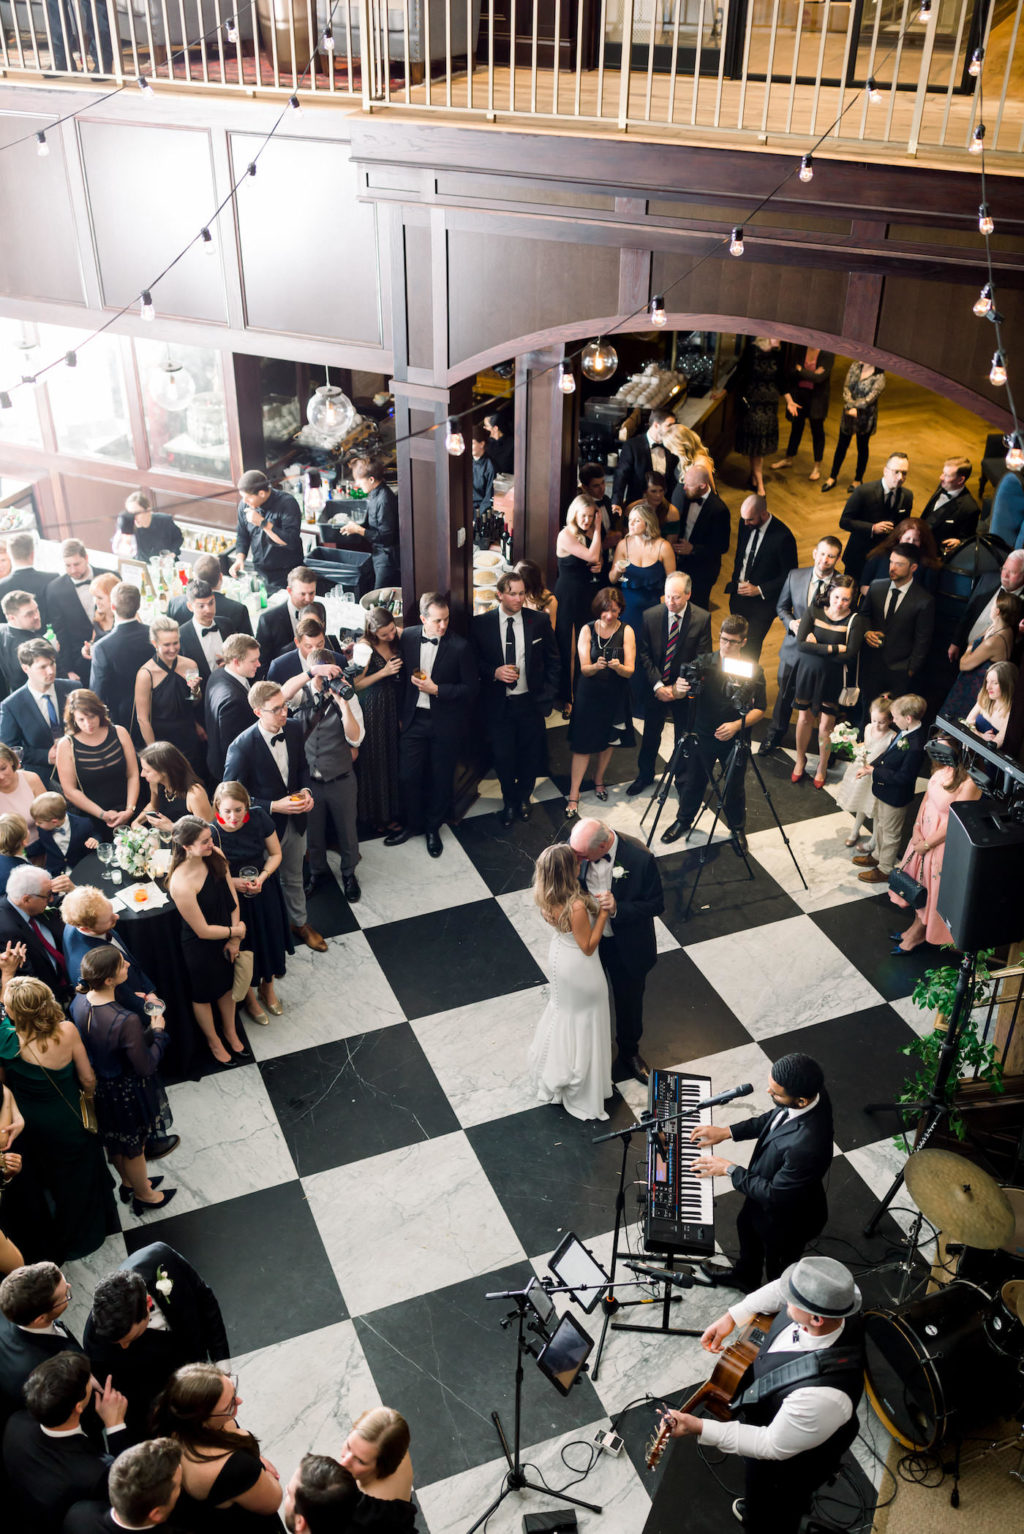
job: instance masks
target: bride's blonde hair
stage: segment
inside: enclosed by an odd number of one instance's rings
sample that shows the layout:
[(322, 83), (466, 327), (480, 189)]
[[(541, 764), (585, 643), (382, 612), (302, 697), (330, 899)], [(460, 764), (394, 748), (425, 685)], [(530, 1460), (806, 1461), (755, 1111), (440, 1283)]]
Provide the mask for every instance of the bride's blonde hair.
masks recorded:
[(533, 890), (535, 902), (558, 932), (570, 932), (572, 924), (572, 905), (581, 898), (589, 915), (594, 916), (598, 909), (596, 902), (581, 886), (576, 856), (567, 844), (556, 844), (545, 849), (536, 860)]

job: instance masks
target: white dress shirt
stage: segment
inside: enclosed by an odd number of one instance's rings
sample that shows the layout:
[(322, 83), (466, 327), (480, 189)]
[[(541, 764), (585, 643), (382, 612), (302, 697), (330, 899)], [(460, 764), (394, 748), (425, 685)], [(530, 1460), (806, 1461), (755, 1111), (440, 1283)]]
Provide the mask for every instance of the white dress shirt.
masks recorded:
[(274, 736), (268, 732), (262, 722), (258, 722), (258, 729), (272, 755), (277, 766), (286, 789), (288, 785), (288, 754), (286, 742), (283, 738), (283, 725), (281, 731), (275, 733), (282, 735), (282, 739), (276, 744), (272, 743)]
[(52, 683), (45, 691), (40, 692), (30, 685), (29, 690), (36, 702), (42, 716), (48, 727), (51, 727), (49, 714), (46, 700), (48, 699), (52, 702), (58, 722), (62, 722), (62, 715), (61, 708), (55, 693), (55, 687)]
[[(668, 628), (666, 632), (666, 656), (668, 652), (668, 646), (671, 640), (674, 627), (676, 631), (676, 642), (678, 646), (679, 631), (685, 612), (685, 608), (678, 614), (668, 613)], [(670, 686), (674, 684), (664, 682), (660, 676), (651, 689), (656, 693), (663, 686)]]
[(498, 612), (499, 616), (501, 648), (504, 657), (507, 651), (506, 639), (508, 622), (512, 622), (515, 647), (515, 662), (520, 672), (515, 686), (507, 686), (506, 691), (508, 696), (519, 696), (527, 693), (526, 672), (525, 627), (521, 612), (511, 615), (504, 612), (499, 605)]
[[(912, 584), (912, 578), (902, 586), (891, 581), (883, 606), (883, 618), (887, 613), (890, 617), (897, 612), (906, 593)], [(890, 598), (895, 591), (896, 601), (892, 609), (892, 614), (888, 614), (888, 610)]]
[(694, 528), (707, 498), (710, 493), (710, 488), (698, 499), (692, 500), (688, 508), (683, 532), (683, 536), (687, 541), (691, 540)]
[(743, 563), (737, 584), (749, 581), (748, 573), (761, 546), (772, 519), (770, 515), (765, 522), (753, 530), (746, 544)]
[(204, 626), (196, 622), (196, 629), (204, 655), (211, 672), (217, 669), (223, 654), (224, 639), (215, 625), (210, 625), (211, 632), (204, 632)]
[[(613, 873), (618, 842), (617, 835), (613, 835), (613, 841), (606, 858), (598, 861), (588, 863), (587, 890), (593, 896), (611, 892)], [(609, 917), (605, 925), (603, 936), (612, 936), (612, 921)]]
[(67, 815), (63, 822), (56, 828), (51, 833), (59, 850), (66, 855), (70, 844), (71, 834), (70, 820)]
[[(437, 643), (429, 642), (424, 638), (420, 644), (419, 668), (427, 677), (431, 677), (439, 646)], [(431, 706), (431, 695), (426, 692), (419, 692), (416, 707), (429, 710)]]
[(80, 584), (75, 579), (75, 590), (86, 615), (91, 623), (95, 614), (95, 598), (90, 589), (90, 582), (94, 577), (91, 568)]

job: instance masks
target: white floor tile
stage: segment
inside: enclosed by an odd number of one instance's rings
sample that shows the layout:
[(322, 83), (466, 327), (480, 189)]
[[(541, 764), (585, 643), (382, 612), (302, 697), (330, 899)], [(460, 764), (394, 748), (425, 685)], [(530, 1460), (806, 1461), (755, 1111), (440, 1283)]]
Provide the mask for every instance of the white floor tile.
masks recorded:
[[(464, 818), (468, 819), (499, 812), (503, 806), (503, 799), (498, 778), (484, 778), (478, 785), (478, 798), (468, 810)], [(549, 777), (544, 777), (537, 781), (531, 799), (532, 804), (560, 798), (562, 793)]]
[(452, 907), (488, 897), (491, 892), (448, 826), (440, 829), (444, 852), (438, 860), (429, 856), (424, 836), (416, 836), (400, 846), (385, 847), (383, 837), (363, 844), (359, 873), (362, 896), (352, 909), (363, 929)]
[(124, 1235), (118, 1234), (108, 1237), (97, 1251), (84, 1258), (65, 1262), (61, 1269), (72, 1288), (72, 1298), (62, 1319), (80, 1343), (91, 1308), (93, 1292), (98, 1281), (115, 1271), (128, 1255)]
[(852, 818), (843, 811), (786, 825), (785, 830), (795, 857), (809, 888), (805, 890), (789, 852), (777, 828), (766, 829), (750, 835), (748, 840), (752, 856), (805, 912), (818, 911), (851, 901), (876, 896), (878, 887), (860, 881), (858, 875), (862, 871), (851, 862), (854, 850), (843, 845), (852, 825)]
[(403, 1020), (404, 1014), (362, 931), (328, 939), (327, 953), (315, 953), (302, 946), (288, 959), (287, 974), (275, 987), (285, 1010), (280, 1017), (271, 1016), (266, 1028), (241, 1015), (256, 1060), (261, 1061), (381, 1028)]
[(432, 1068), (464, 1128), (526, 1110), (536, 1105), (536, 1098), (526, 1073), (526, 1057), (539, 1019), (548, 1001), (548, 987), (539, 986), (508, 994), (499, 1001), (487, 1000), (418, 1019), (411, 1024)]

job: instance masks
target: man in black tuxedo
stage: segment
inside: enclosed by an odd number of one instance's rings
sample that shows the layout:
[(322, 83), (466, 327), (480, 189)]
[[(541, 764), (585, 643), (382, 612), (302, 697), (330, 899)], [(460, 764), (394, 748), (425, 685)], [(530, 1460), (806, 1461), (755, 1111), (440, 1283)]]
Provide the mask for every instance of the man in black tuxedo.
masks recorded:
[(405, 628), (398, 641), (403, 662), (403, 694), (400, 708), (399, 785), (403, 808), (403, 829), (384, 838), (385, 846), (395, 846), (425, 832), (428, 855), (439, 858), (443, 850), (440, 829), (450, 810), (454, 772), (478, 689), (477, 666), (469, 642), (449, 632), (449, 604), (444, 593), (430, 592), (421, 595), (419, 609), (421, 624)]
[(224, 769), (225, 779), (244, 783), (252, 799), (273, 816), (281, 846), (280, 879), (293, 934), (314, 951), (326, 951), (326, 941), (308, 923), (302, 866), (306, 852), (306, 821), (314, 800), (309, 789), (302, 725), (288, 718), (288, 705), (277, 683), (259, 682), (249, 690), (250, 707), (258, 720), (229, 744)]
[(692, 600), (696, 606), (710, 611), (711, 595), (720, 573), (722, 560), (729, 547), (731, 537), (730, 514), (725, 502), (713, 491), (706, 467), (696, 462), (685, 470), (682, 480), (672, 492), (671, 504), (679, 510), (681, 537), (673, 540), (677, 570), (689, 574), (692, 582)]
[(126, 1399), (107, 1382), (101, 1389), (93, 1378), (89, 1359), (79, 1352), (65, 1351), (37, 1366), (24, 1386), (26, 1410), (16, 1412), (8, 1422), (3, 1434), (3, 1460), (25, 1528), (35, 1534), (61, 1534), (63, 1519), (75, 1502), (105, 1496), (112, 1453), (99, 1450), (81, 1429), (82, 1415), (92, 1403), (104, 1429), (108, 1447), (114, 1449), (125, 1440)]
[(129, 1399), (128, 1426), (132, 1439), (144, 1438), (150, 1404), (175, 1370), (188, 1363), (221, 1362), (231, 1357), (220, 1307), (215, 1294), (186, 1259), (165, 1243), (157, 1242), (135, 1252), (96, 1286), (82, 1342), (98, 1379), (112, 1378), (115, 1387)]
[(647, 474), (652, 471), (665, 475), (666, 485), (675, 485), (679, 460), (663, 446), (664, 432), (676, 423), (672, 411), (658, 408), (651, 411), (646, 432), (630, 438), (621, 446), (613, 479), (612, 510), (614, 514), (619, 514), (634, 501), (642, 497), (645, 491)]
[(295, 498), (286, 492), (273, 488), (267, 475), (262, 470), (249, 470), (242, 475), (237, 486), (240, 495), (236, 528), (236, 553), (231, 568), (233, 575), (242, 573), (247, 555), (270, 593), (280, 590), (286, 583), (286, 573), (300, 562), (302, 557), (301, 528), (301, 510)]
[(146, 1530), (170, 1523), (181, 1492), (182, 1478), (182, 1452), (179, 1444), (168, 1436), (134, 1444), (120, 1452), (110, 1468), (107, 1488), (108, 1502), (80, 1501), (71, 1508), (64, 1520), (62, 1534), (119, 1534), (125, 1530)]
[(34, 566), (36, 541), (32, 532), (12, 534), (7, 540), (7, 549), (11, 562), (11, 573), (0, 582), (0, 606), (11, 591), (23, 591), (35, 596), (41, 612), (45, 612), (45, 590), (55, 578), (54, 573), (37, 570)]
[(131, 731), (135, 744), (145, 744), (135, 719), (134, 693), (137, 673), (154, 654), (148, 628), (138, 620), (142, 592), (136, 587), (122, 581), (111, 593), (111, 603), (115, 616), (114, 628), (94, 643), (92, 651), (91, 687), (106, 705), (115, 724)]
[(79, 539), (70, 538), (61, 545), (61, 555), (66, 573), (52, 581), (46, 592), (47, 614), (59, 644), (61, 670), (71, 680), (84, 687), (90, 686), (90, 663), (83, 652), (83, 646), (92, 641), (95, 600), (89, 588), (93, 579), (103, 571), (91, 569), (85, 546)]
[(18, 657), (26, 682), (0, 703), (0, 740), (19, 752), (22, 766), (37, 772), (46, 787), (57, 787), (55, 764), (57, 743), (63, 736), (63, 719), (66, 700), (75, 689), (73, 683), (57, 677), (57, 653), (45, 639), (29, 641), (19, 646)]
[(975, 640), (981, 637), (994, 615), (993, 600), (1000, 590), (1024, 597), (1024, 549), (1012, 550), (1006, 558), (999, 572), (987, 572), (979, 578), (973, 589), (961, 621), (956, 630), (948, 654), (949, 661), (955, 665), (963, 652), (971, 647)]
[(759, 659), (764, 640), (776, 616), (777, 603), (788, 572), (797, 565), (796, 543), (792, 533), (786, 525), (770, 515), (765, 497), (752, 493), (741, 505), (737, 550), (732, 576), (726, 588), (730, 595), (730, 613), (745, 618), (748, 632), (744, 655), (755, 662)]
[(260, 666), (260, 647), (252, 635), (235, 632), (225, 639), (223, 652), (224, 664), (216, 669), (209, 679), (204, 694), (204, 722), (207, 735), (207, 764), (211, 779), (215, 783), (223, 780), (225, 759), (231, 742), (252, 724), (252, 712), (249, 701), (249, 692)]
[(980, 508), (968, 489), (968, 482), (972, 473), (972, 463), (967, 457), (952, 457), (944, 463), (938, 487), (929, 499), (921, 513), (921, 518), (931, 529), (943, 553), (948, 553), (961, 542), (974, 536), (981, 516)]
[(632, 1077), (645, 1086), (649, 1078), (649, 1067), (639, 1051), (643, 1028), (643, 1001), (647, 975), (654, 966), (657, 956), (654, 921), (664, 910), (663, 891), (656, 858), (641, 843), (629, 837), (617, 835), (606, 823), (584, 818), (573, 829), (569, 842), (580, 864), (582, 885), (609, 914), (599, 948), (600, 958), (610, 984), (614, 1004), (617, 1056), (612, 1065), (613, 1079)]
[(638, 795), (654, 781), (658, 751), (667, 719), (672, 717), (675, 743), (681, 739), (687, 727), (689, 689), (684, 678), (680, 686), (680, 667), (711, 651), (711, 621), (709, 612), (690, 601), (691, 583), (689, 575), (677, 572), (668, 576), (665, 583), (664, 602), (645, 610), (639, 646), (639, 662), (654, 697), (648, 700), (636, 777), (626, 790), (628, 796)]
[(56, 1263), (43, 1261), (17, 1268), (0, 1283), (0, 1419), (23, 1406), (23, 1385), (38, 1365), (66, 1350), (81, 1351), (80, 1345), (62, 1319), (71, 1298), (71, 1288)]
[(260, 616), (257, 624), (256, 637), (260, 645), (264, 671), (268, 668), (272, 660), (290, 650), (293, 644), (296, 627), (300, 619), (309, 612), (316, 600), (316, 574), (303, 566), (297, 566), (288, 572), (285, 599), (268, 607)]
[(840, 539), (827, 534), (817, 542), (812, 557), (812, 566), (790, 571), (782, 588), (776, 610), (786, 632), (780, 651), (778, 675), (778, 693), (769, 731), (759, 748), (758, 755), (769, 755), (782, 743), (790, 723), (794, 698), (795, 667), (798, 657), (797, 640), (800, 624), (809, 606), (824, 607), (827, 603), (835, 568), (842, 547)]
[(916, 782), (924, 760), (925, 734), (922, 721), (927, 709), (926, 701), (921, 695), (909, 693), (892, 699), (892, 716), (899, 732), (873, 764), (859, 769), (858, 776), (872, 775), (872, 790), (875, 801), (873, 817), (875, 852), (856, 854), (851, 861), (863, 870), (858, 876), (861, 882), (885, 884), (902, 851), (906, 811), (916, 793)]
[(910, 469), (907, 454), (895, 451), (886, 461), (881, 480), (860, 485), (851, 492), (840, 518), (840, 528), (849, 534), (843, 556), (844, 572), (855, 577), (858, 584), (873, 541), (886, 536), (899, 521), (912, 515), (913, 493), (904, 485)]
[(191, 615), (188, 621), (180, 625), (180, 652), (194, 663), (200, 672), (201, 690), (205, 688), (211, 677), (220, 667), (223, 656), (225, 640), (231, 632), (227, 622), (216, 617), (215, 593), (206, 583), (192, 579), (185, 587), (186, 602)]
[(516, 818), (529, 819), (532, 790), (546, 767), (546, 717), (550, 712), (559, 681), (559, 657), (552, 627), (545, 613), (524, 609), (525, 585), (521, 575), (507, 571), (497, 580), (498, 608), (473, 619), (472, 638), (480, 674), (484, 718), (503, 797), (501, 823), (509, 828)]
[(6, 622), (0, 629), (0, 667), (6, 692), (12, 692), (23, 685), (23, 673), (17, 652), (21, 645), (31, 640), (45, 640), (45, 631), (37, 598), (27, 591), (15, 588), (3, 598), (2, 609)]
[(748, 1291), (780, 1276), (824, 1227), (828, 1216), (824, 1185), (833, 1158), (833, 1115), (820, 1064), (804, 1054), (792, 1053), (775, 1061), (767, 1090), (774, 1106), (766, 1113), (726, 1126), (699, 1125), (689, 1137), (704, 1149), (731, 1138), (735, 1141), (756, 1139), (755, 1149), (747, 1168), (716, 1155), (701, 1155), (690, 1166), (698, 1176), (728, 1176), (734, 1189), (746, 1197), (736, 1221), (740, 1252), (733, 1267), (703, 1261), (701, 1270), (716, 1283)]
[(48, 908), (52, 893), (52, 879), (45, 869), (27, 865), (16, 869), (10, 874), (5, 894), (0, 897), (0, 950), (8, 943), (24, 943), (27, 955), (18, 973), (45, 981), (62, 1005), (69, 1004), (73, 993), (62, 948), (63, 924), (57, 912)]
[[(192, 566), (192, 579), (203, 581), (215, 592), (215, 613), (223, 634), (237, 633), (251, 636), (253, 632), (249, 611), (244, 604), (225, 595), (221, 589), (223, 574), (218, 557), (213, 555), (201, 555)], [(168, 615), (181, 624), (189, 621), (190, 613), (185, 596), (181, 594), (168, 603)]]
[(497, 410), (484, 417), (484, 424), (489, 434), (487, 453), (494, 465), (495, 474), (512, 474), (514, 470), (514, 437), (512, 427), (511, 411)]
[(908, 692), (928, 657), (934, 626), (934, 598), (914, 578), (919, 551), (914, 544), (901, 544), (890, 550), (889, 577), (871, 582), (863, 606), (864, 620), (867, 626), (864, 634), (866, 686), (862, 691), (862, 698), (870, 698), (886, 691), (893, 697)]

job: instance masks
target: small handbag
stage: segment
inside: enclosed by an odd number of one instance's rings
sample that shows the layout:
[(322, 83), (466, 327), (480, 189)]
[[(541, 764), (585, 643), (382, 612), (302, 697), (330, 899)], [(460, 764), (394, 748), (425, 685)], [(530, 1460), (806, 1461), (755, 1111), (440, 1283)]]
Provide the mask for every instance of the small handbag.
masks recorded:
[[(858, 651), (855, 673), (855, 683), (851, 685), (846, 685), (841, 689), (838, 700), (840, 707), (845, 708), (853, 708), (858, 704), (860, 696), (859, 677), (859, 669), (860, 655)], [(844, 666), (844, 677), (847, 673)]]
[(243, 1002), (252, 984), (254, 965), (254, 955), (252, 949), (240, 949), (233, 962), (233, 972), (232, 999), (237, 1003)]
[[(889, 887), (891, 896), (896, 903), (918, 910), (925, 906), (928, 893), (926, 887), (908, 871), (907, 867), (895, 867), (889, 874)], [(917, 864), (920, 868), (920, 857)]]

